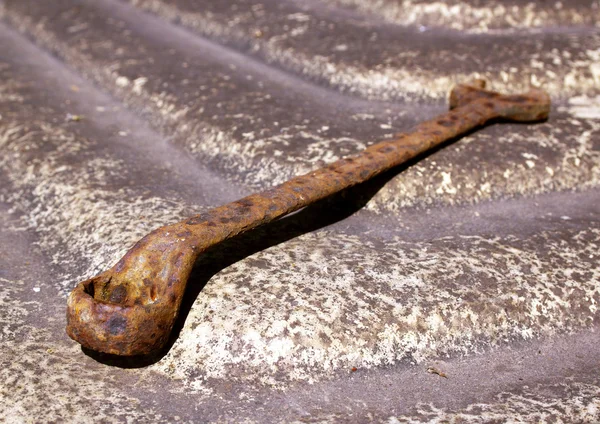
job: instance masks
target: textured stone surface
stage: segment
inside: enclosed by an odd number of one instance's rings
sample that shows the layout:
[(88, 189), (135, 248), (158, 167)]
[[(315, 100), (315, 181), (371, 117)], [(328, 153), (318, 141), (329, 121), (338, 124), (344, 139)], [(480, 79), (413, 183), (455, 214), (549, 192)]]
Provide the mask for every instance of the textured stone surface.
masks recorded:
[[(596, 91), (600, 72), (597, 63), (598, 31), (591, 25), (598, 24), (599, 2), (570, 2), (562, 8), (528, 2), (527, 6), (502, 2), (488, 2), (376, 1), (344, 0), (302, 3), (267, 0), (256, 2), (237, 1), (224, 3), (183, 0), (129, 0), (134, 4), (182, 24), (205, 36), (222, 40), (246, 50), (277, 66), (338, 89), (370, 98), (399, 99), (410, 101), (445, 98), (448, 85), (474, 75), (487, 77), (497, 82), (499, 89), (523, 89), (532, 83), (540, 83), (555, 96)], [(486, 29), (506, 26), (511, 21), (510, 28), (533, 27), (537, 26), (560, 20), (552, 31), (529, 31), (522, 33)], [(350, 10), (327, 8), (328, 3), (354, 5), (363, 13), (376, 14), (367, 18)], [(582, 26), (560, 28), (573, 23), (590, 25), (585, 30)], [(475, 34), (446, 29), (474, 29)], [(388, 18), (398, 25), (386, 25)]]
[(365, 1), (361, 0), (333, 0), (326, 2), (336, 5), (344, 5), (364, 13), (370, 13), (392, 23), (401, 25), (440, 26), (470, 32), (479, 32), (516, 31), (524, 29), (541, 29), (552, 26), (574, 26), (583, 25), (598, 26), (597, 15), (600, 11), (600, 3), (596, 0), (580, 0), (550, 3), (519, 0), (498, 1), (494, 0), (449, 0), (445, 1), (419, 0), (404, 0), (400, 1), (388, 0)]
[[(350, 0), (295, 2), (113, 0), (44, 2), (7, 0), (0, 2), (0, 242), (0, 302), (1, 420), (39, 420), (172, 421), (429, 421), (552, 420), (593, 422), (599, 418), (598, 331), (600, 224), (600, 61), (597, 1), (577, 1), (558, 7), (544, 3), (422, 2), (366, 2)], [(547, 124), (494, 126), (472, 134), (404, 168), (211, 251), (199, 261), (171, 349), (155, 363), (122, 362), (83, 351), (64, 335), (65, 296), (77, 282), (111, 266), (134, 242), (150, 230), (235, 199), (351, 153), (442, 112), (451, 82), (475, 74), (491, 77), (495, 89), (517, 92), (532, 82), (541, 83), (553, 94), (554, 110)], [(448, 378), (426, 372), (429, 366), (442, 371)]]

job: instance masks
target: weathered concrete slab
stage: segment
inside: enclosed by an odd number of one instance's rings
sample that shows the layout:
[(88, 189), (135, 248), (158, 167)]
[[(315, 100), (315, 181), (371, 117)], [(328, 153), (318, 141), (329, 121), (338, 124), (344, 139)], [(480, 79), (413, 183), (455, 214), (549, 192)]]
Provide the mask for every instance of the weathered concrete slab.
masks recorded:
[[(384, 25), (376, 15), (391, 6), (379, 1), (368, 15), (359, 2), (309, 2), (300, 7), (290, 2), (246, 2), (72, 1), (41, 2), (8, 0), (0, 5), (6, 24), (0, 24), (0, 302), (1, 418), (9, 420), (84, 421), (89, 416), (108, 421), (369, 421), (493, 420), (497, 419), (594, 421), (599, 415), (597, 367), (600, 228), (600, 107), (595, 99), (598, 29), (585, 17), (597, 10), (594, 2), (574, 2), (562, 10), (514, 2), (516, 22), (487, 22), (498, 34), (474, 26), (467, 15), (459, 27), (418, 29), (436, 16), (425, 2), (406, 3), (401, 13), (413, 13), (412, 26), (399, 26), (392, 15)], [(543, 81), (554, 94), (555, 107), (550, 121), (537, 125), (496, 125), (464, 138), (410, 166), (212, 250), (199, 261), (171, 350), (153, 363), (117, 360), (84, 352), (64, 334), (65, 296), (76, 282), (110, 266), (140, 237), (157, 226), (189, 216), (354, 152), (445, 110), (442, 98), (452, 80), (464, 74), (465, 56), (498, 79), (497, 65), (515, 62), (515, 80), (498, 80), (497, 89), (525, 86), (536, 72), (552, 71)], [(417, 88), (365, 80), (362, 69), (376, 69), (380, 62), (398, 74), (415, 75)], [(306, 72), (299, 65), (317, 56), (329, 65)], [(497, 10), (472, 3), (459, 4), (493, 17)], [(580, 64), (554, 62), (566, 52)], [(367, 46), (368, 34), (377, 34), (377, 41)], [(426, 372), (432, 366), (449, 378)], [(440, 60), (433, 60), (433, 51), (445, 51)], [(331, 39), (349, 47), (334, 49)], [(499, 48), (484, 47), (492, 38)]]
[[(231, 44), (278, 66), (340, 90), (371, 98), (398, 99), (410, 101), (446, 98), (447, 85), (475, 75), (483, 76), (497, 82), (500, 89), (523, 90), (532, 83), (540, 83), (556, 97), (595, 92), (600, 78), (597, 53), (599, 4), (595, 1), (572, 2), (543, 6), (539, 3), (522, 1), (500, 2), (460, 1), (444, 2), (422, 1), (377, 1), (345, 0), (298, 2), (269, 0), (222, 2), (179, 0), (129, 0), (135, 5), (183, 25), (207, 37)], [(531, 28), (554, 25), (553, 31), (536, 31)], [(349, 6), (347, 10), (327, 7), (331, 4)], [(528, 28), (527, 32), (519, 32), (518, 28)], [(352, 12), (352, 6), (363, 14)]]

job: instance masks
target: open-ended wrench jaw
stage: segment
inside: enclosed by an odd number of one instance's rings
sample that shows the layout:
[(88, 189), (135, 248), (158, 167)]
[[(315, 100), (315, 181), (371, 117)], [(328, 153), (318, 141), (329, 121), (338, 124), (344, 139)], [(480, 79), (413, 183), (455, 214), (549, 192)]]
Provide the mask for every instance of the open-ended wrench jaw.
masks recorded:
[(371, 178), (405, 162), (432, 148), (488, 123), (500, 121), (535, 122), (547, 119), (550, 111), (550, 98), (544, 91), (535, 89), (520, 95), (506, 95), (484, 90), (485, 82), (477, 80), (470, 84), (457, 85), (450, 93), (450, 111), (429, 121), (419, 124), (412, 132), (372, 145), (360, 153), (338, 161), (305, 175), (294, 178), (280, 185), (180, 222), (159, 228), (144, 237), (111, 269), (78, 284), (69, 296), (67, 307), (67, 334), (84, 347), (94, 351), (123, 356), (153, 355), (162, 350), (167, 343), (180, 309), (187, 282), (198, 256), (215, 244), (283, 216)]
[(458, 85), (451, 90), (449, 98), (449, 106), (451, 110), (470, 104), (472, 107), (476, 107), (483, 111), (487, 109), (491, 111), (496, 115), (496, 119), (502, 119), (507, 121), (520, 122), (536, 122), (546, 120), (549, 116), (551, 105), (551, 101), (549, 96), (544, 90), (533, 88), (524, 94), (512, 95), (503, 95), (499, 93), (485, 90), (486, 81), (482, 80), (476, 80), (469, 84), (462, 84)]

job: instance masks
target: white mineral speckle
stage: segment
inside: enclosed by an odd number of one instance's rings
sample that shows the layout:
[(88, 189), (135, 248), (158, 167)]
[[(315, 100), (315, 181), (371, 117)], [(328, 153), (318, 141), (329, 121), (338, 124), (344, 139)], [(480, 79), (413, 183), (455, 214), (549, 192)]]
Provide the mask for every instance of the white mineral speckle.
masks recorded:
[(584, 96), (580, 96), (574, 97), (569, 99), (569, 105), (567, 109), (569, 113), (578, 118), (587, 119), (600, 120), (600, 95), (593, 97)]

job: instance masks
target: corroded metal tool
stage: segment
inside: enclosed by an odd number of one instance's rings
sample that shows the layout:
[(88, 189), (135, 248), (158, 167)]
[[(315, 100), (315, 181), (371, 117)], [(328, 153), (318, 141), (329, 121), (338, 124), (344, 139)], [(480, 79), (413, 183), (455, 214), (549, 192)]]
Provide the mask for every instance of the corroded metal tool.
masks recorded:
[(305, 175), (296, 177), (282, 184), (175, 224), (160, 227), (144, 237), (112, 268), (77, 285), (69, 296), (67, 310), (67, 332), (70, 337), (92, 350), (119, 355), (146, 355), (158, 351), (166, 344), (179, 311), (187, 282), (197, 257), (208, 248), (224, 240), (274, 220), (349, 187), (363, 182), (420, 154), (435, 146), (495, 120), (529, 122), (547, 119), (550, 109), (550, 97), (542, 90), (532, 90), (522, 95), (505, 95), (485, 90), (482, 80), (469, 84), (457, 85), (450, 94), (450, 111), (429, 121), (420, 124), (410, 133), (400, 134), (394, 139), (372, 145), (359, 154), (343, 159)]

